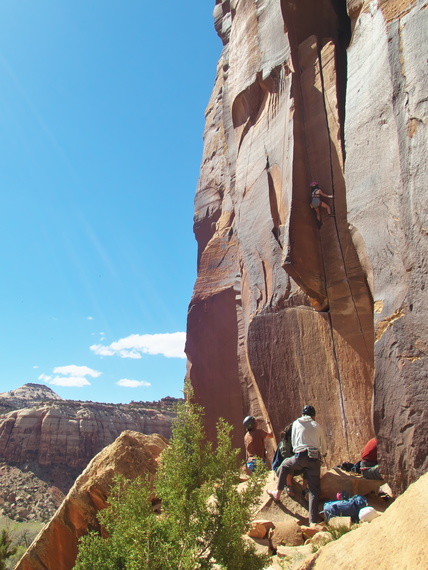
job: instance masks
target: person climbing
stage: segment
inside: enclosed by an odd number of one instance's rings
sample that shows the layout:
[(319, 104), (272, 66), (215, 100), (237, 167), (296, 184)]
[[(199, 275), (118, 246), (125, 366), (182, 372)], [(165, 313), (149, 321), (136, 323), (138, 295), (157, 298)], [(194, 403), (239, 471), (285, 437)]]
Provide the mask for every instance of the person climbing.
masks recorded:
[[(281, 439), (280, 441), (272, 463), (272, 468), (279, 476), (279, 470), (283, 461), (288, 458), (293, 456), (294, 454), (291, 441), (292, 437), (292, 428), (293, 424), (291, 423), (285, 427), (281, 434)], [(305, 498), (308, 491), (307, 486), (307, 481), (305, 477), (305, 473), (302, 471), (298, 471), (293, 473), (289, 473), (287, 476), (285, 488), (289, 496), (295, 496), (292, 486), (293, 486), (293, 476), (303, 474), (302, 496)]]
[[(247, 431), (244, 437), (244, 441), (246, 453), (246, 466), (251, 471), (255, 470), (257, 458), (259, 458), (266, 462), (266, 457), (265, 438), (273, 438), (273, 432), (270, 430), (269, 432), (257, 427), (257, 419), (253, 416), (248, 416), (244, 419), (243, 424)], [(270, 424), (268, 420), (264, 420), (268, 429)]]
[(326, 455), (326, 447), (324, 433), (321, 427), (315, 420), (315, 410), (313, 406), (309, 405), (305, 405), (302, 411), (302, 416), (293, 422), (292, 431), (292, 445), (294, 452), (294, 456), (284, 460), (279, 469), (279, 476), (276, 490), (268, 490), (267, 493), (271, 496), (274, 501), (279, 501), (282, 491), (285, 486), (288, 474), (293, 473), (298, 470), (303, 470), (307, 478), (309, 491), (309, 523), (316, 523), (320, 520), (318, 512), (320, 491), (320, 478), (321, 456)]
[(328, 198), (334, 198), (334, 196), (325, 194), (320, 188), (318, 183), (314, 181), (310, 183), (311, 193), (311, 203), (310, 205), (315, 211), (318, 222), (321, 222), (321, 212), (320, 207), (325, 208), (330, 216), (335, 216), (332, 214), (330, 206), (321, 200), (320, 196)]

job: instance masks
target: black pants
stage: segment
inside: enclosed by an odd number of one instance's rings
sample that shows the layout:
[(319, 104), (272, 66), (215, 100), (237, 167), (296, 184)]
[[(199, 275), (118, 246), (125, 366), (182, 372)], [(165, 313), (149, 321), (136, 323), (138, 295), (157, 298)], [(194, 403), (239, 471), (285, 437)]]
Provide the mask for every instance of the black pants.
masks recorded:
[(306, 478), (308, 482), (309, 498), (309, 523), (318, 523), (320, 519), (318, 509), (319, 509), (320, 487), (320, 471), (321, 463), (320, 459), (309, 459), (307, 452), (301, 452), (283, 461), (277, 472), (279, 478), (277, 488), (282, 491), (285, 487), (287, 475), (296, 471), (301, 470), (306, 474)]

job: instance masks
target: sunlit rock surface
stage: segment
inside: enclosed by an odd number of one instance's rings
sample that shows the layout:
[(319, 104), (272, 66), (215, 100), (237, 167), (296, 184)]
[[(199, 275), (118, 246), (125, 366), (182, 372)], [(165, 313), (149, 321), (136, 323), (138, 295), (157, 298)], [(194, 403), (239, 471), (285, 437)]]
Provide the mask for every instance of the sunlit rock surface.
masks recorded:
[(15, 405), (23, 401), (28, 406), (0, 416), (0, 457), (6, 461), (18, 464), (29, 462), (35, 462), (43, 466), (65, 465), (71, 468), (83, 469), (94, 456), (106, 446), (110, 444), (125, 430), (132, 430), (147, 434), (157, 433), (169, 439), (171, 433), (171, 424), (176, 415), (173, 409), (174, 398), (165, 398), (158, 402), (147, 403), (141, 402), (133, 402), (129, 404), (106, 404), (90, 402), (77, 402), (56, 397), (43, 401), (21, 398)]
[[(214, 12), (215, 27), (224, 44), (214, 88), (206, 113), (205, 146), (195, 204), (194, 229), (198, 244), (198, 275), (189, 309), (187, 345), (189, 372), (197, 400), (205, 406), (209, 436), (214, 438), (215, 424), (220, 415), (236, 426), (233, 444), (242, 446), (244, 415), (269, 416), (277, 436), (283, 427), (300, 414), (303, 404), (312, 403), (328, 437), (330, 466), (345, 460), (357, 461), (364, 443), (376, 433), (383, 472), (396, 488), (402, 488), (426, 469), (427, 429), (426, 353), (428, 344), (423, 309), (427, 229), (424, 197), (426, 177), (426, 46), (427, 12), (423, 2), (382, 2), (286, 0), (217, 0)], [(319, 225), (310, 204), (310, 181), (315, 180), (335, 199), (325, 199), (335, 215), (330, 217), (323, 209)]]
[(27, 383), (17, 389), (2, 393), (0, 393), (0, 413), (4, 413), (16, 409), (25, 408), (30, 402), (34, 404), (37, 402), (50, 402), (55, 400), (59, 401), (63, 400), (52, 389), (45, 385), (31, 383)]
[(381, 516), (369, 522), (364, 523), (358, 528), (324, 547), (314, 554), (300, 566), (298, 570), (329, 570), (333, 568), (339, 570), (349, 570), (373, 568), (384, 569), (400, 569), (425, 570), (428, 566), (428, 552), (426, 546), (428, 542), (428, 527), (425, 523), (426, 515), (426, 495), (428, 491), (428, 475), (427, 473), (408, 488)]
[(53, 518), (43, 529), (17, 565), (14, 570), (70, 570), (74, 566), (77, 554), (78, 539), (91, 530), (99, 530), (100, 526), (96, 517), (97, 512), (106, 507), (111, 483), (114, 475), (119, 473), (130, 479), (149, 473), (154, 474), (160, 454), (168, 442), (158, 434), (146, 435), (130, 431), (126, 431), (113, 443), (96, 456), (78, 478)]
[(427, 269), (428, 211), (426, 199), (427, 167), (426, 159), (428, 107), (427, 93), (428, 79), (428, 14), (426, 2), (396, 0), (385, 2), (353, 2), (353, 36), (348, 51), (348, 75), (345, 129), (348, 220), (361, 246), (360, 257), (370, 270), (369, 280), (374, 300), (375, 344), (375, 371), (374, 414), (381, 464), (386, 475), (399, 490), (427, 470), (428, 429), (427, 380), (428, 327), (426, 311), (428, 306), (425, 288)]

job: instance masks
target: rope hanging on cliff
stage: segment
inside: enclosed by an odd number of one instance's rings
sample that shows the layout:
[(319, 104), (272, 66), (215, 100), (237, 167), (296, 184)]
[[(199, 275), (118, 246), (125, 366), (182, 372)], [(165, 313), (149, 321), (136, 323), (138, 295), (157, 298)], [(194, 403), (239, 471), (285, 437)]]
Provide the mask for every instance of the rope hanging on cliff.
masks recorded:
[(267, 407), (268, 411), (271, 410), (271, 394), (272, 380), (273, 358), (273, 353), (274, 349), (273, 347), (274, 341), (273, 343), (274, 339), (275, 312), (272, 313), (273, 316), (272, 321), (271, 331), (270, 346), (270, 365), (268, 383), (268, 398)]

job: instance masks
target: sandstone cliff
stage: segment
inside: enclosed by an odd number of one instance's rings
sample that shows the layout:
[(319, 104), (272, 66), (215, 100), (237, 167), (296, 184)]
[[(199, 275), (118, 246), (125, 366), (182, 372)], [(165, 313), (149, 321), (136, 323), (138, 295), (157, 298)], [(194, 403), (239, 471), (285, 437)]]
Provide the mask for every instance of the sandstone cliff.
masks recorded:
[(43, 529), (17, 565), (14, 570), (70, 570), (74, 566), (77, 553), (78, 539), (90, 530), (99, 530), (100, 526), (96, 518), (97, 512), (106, 506), (113, 475), (120, 473), (131, 479), (146, 473), (155, 473), (157, 466), (157, 462), (160, 454), (167, 444), (166, 440), (157, 434), (146, 435), (130, 431), (126, 431), (112, 444), (96, 456), (79, 477), (51, 521)]
[[(427, 390), (427, 344), (424, 283), (426, 271), (427, 207), (423, 194), (426, 177), (427, 68), (426, 64), (428, 16), (424, 0), (377, 0), (216, 0), (214, 15), (216, 29), (225, 46), (218, 64), (215, 86), (206, 113), (205, 146), (195, 204), (194, 229), (198, 244), (198, 275), (188, 313), (186, 353), (197, 400), (206, 407), (207, 430), (212, 437), (217, 419), (222, 416), (235, 425), (234, 445), (242, 446), (242, 418), (249, 413), (270, 418), (276, 434), (299, 414), (304, 403), (314, 404), (329, 441), (330, 463), (357, 459), (365, 442), (376, 433), (382, 470), (395, 489), (400, 490), (426, 470), (428, 441)], [(323, 215), (319, 225), (310, 206), (310, 181), (315, 180), (335, 199), (326, 199), (336, 216)]]
[(33, 389), (28, 398), (23, 398), (21, 388), (20, 397), (16, 400), (17, 389), (8, 401), (15, 401), (15, 406), (24, 403), (28, 406), (0, 416), (0, 458), (8, 462), (19, 463), (34, 462), (43, 466), (65, 465), (69, 468), (83, 469), (94, 456), (106, 446), (110, 444), (125, 430), (132, 430), (147, 434), (157, 433), (166, 438), (170, 438), (172, 421), (175, 416), (173, 409), (174, 399), (166, 398), (157, 403), (103, 404), (90, 402), (77, 402), (53, 397), (49, 400), (42, 398), (43, 402), (32, 400)]

